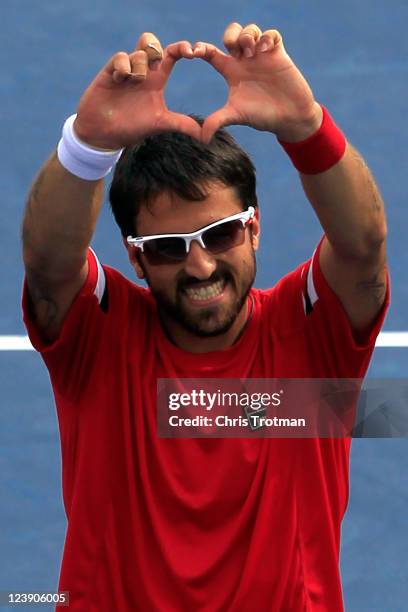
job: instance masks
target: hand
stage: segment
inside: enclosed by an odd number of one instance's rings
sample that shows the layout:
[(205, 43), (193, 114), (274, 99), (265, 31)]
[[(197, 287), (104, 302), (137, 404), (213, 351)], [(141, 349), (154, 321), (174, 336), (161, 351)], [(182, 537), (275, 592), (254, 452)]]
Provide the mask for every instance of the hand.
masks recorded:
[(80, 139), (91, 146), (107, 149), (117, 149), (136, 143), (149, 135), (167, 130), (184, 132), (197, 139), (201, 139), (201, 127), (190, 117), (169, 111), (164, 100), (164, 89), (174, 65), (180, 58), (193, 59), (194, 55), (190, 43), (186, 41), (171, 44), (163, 51), (159, 40), (152, 33), (144, 33), (139, 39), (134, 52), (130, 54), (123, 52), (115, 54), (97, 76), (85, 92), (80, 100), (74, 125), (75, 131)]
[(230, 54), (225, 54), (214, 45), (203, 42), (196, 43), (194, 47), (194, 57), (201, 58), (210, 63), (225, 79), (229, 88), (229, 95), (225, 106), (206, 118), (202, 130), (202, 139), (207, 143), (216, 130), (224, 126), (235, 124), (247, 125), (260, 130), (273, 132), (283, 141), (296, 141), (305, 139), (319, 128), (322, 120), (321, 106), (315, 101), (310, 87), (285, 50), (280, 32), (273, 30), (268, 30), (262, 33), (257, 25), (252, 24), (244, 28), (235, 22), (227, 27), (224, 36), (224, 44)]

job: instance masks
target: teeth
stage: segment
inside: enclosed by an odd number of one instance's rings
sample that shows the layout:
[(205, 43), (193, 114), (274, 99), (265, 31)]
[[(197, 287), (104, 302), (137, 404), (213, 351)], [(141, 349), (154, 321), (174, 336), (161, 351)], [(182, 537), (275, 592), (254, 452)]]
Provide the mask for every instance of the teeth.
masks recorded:
[(188, 297), (194, 300), (207, 300), (213, 297), (220, 295), (224, 287), (224, 283), (221, 281), (217, 282), (205, 287), (201, 287), (197, 289), (190, 288), (186, 289), (186, 294), (187, 292)]

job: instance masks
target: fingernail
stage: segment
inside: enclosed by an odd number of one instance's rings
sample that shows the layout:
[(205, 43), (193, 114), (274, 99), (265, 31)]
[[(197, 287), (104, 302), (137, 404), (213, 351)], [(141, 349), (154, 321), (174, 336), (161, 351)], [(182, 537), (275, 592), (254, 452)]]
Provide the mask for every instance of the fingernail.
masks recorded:
[(252, 49), (251, 49), (248, 47), (247, 46), (244, 50), (244, 56), (248, 58), (253, 57), (253, 53)]
[(260, 49), (260, 52), (264, 52), (268, 50), (268, 43), (264, 41), (265, 42), (262, 42), (259, 49)]
[(128, 72), (127, 74), (128, 78), (130, 78), (136, 80), (145, 79), (146, 75), (141, 73), (136, 73)]
[(159, 49), (153, 44), (148, 42), (147, 47), (153, 49), (155, 51), (160, 55), (161, 55), (161, 53)]

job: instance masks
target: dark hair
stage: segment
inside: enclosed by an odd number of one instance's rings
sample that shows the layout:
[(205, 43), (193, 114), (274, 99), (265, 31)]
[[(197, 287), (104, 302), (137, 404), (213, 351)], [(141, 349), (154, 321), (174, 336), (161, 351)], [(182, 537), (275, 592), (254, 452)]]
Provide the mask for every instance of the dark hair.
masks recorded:
[[(216, 132), (209, 144), (204, 144), (180, 132), (166, 132), (148, 137), (138, 145), (127, 147), (123, 152), (116, 166), (110, 189), (109, 196), (112, 212), (123, 236), (136, 235), (136, 218), (142, 205), (148, 206), (162, 191), (169, 191), (186, 200), (201, 201), (208, 195), (208, 185), (213, 182), (222, 184), (228, 187), (234, 187), (245, 209), (250, 205), (257, 206), (255, 169), (249, 157), (239, 146), (231, 135), (222, 128)], [(203, 121), (199, 116), (191, 115), (201, 125)]]

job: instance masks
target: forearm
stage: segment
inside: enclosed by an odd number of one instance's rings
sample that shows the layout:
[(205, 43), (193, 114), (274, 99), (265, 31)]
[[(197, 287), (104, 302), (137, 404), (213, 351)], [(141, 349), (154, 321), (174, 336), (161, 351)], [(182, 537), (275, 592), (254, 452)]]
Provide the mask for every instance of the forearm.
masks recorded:
[(86, 260), (86, 252), (91, 239), (102, 202), (103, 192), (103, 180), (93, 181), (83, 180), (70, 173), (62, 166), (55, 152), (42, 168), (29, 193), (23, 221), (23, 253), (26, 269), (45, 277), (51, 282), (59, 283), (76, 275)]
[(386, 224), (383, 201), (372, 175), (361, 156), (349, 143), (344, 155), (340, 161), (327, 171), (316, 175), (300, 175), (304, 190), (317, 215), (329, 241), (339, 256), (352, 259), (368, 259), (378, 256), (379, 251), (384, 249), (386, 233)]

